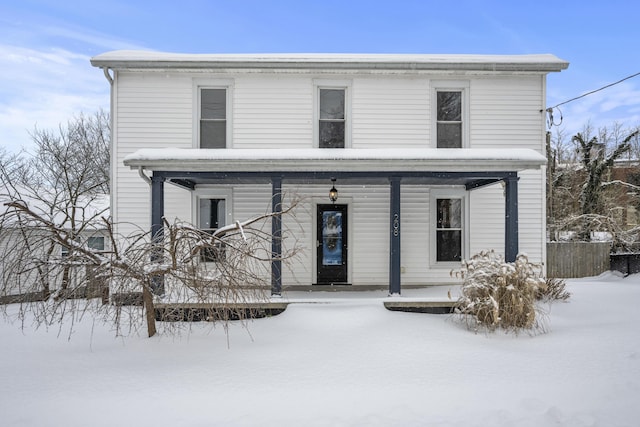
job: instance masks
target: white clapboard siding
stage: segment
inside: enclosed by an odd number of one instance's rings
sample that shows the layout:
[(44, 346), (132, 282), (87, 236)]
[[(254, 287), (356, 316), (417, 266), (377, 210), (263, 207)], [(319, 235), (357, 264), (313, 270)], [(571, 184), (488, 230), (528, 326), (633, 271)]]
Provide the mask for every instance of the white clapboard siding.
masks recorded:
[(195, 221), (195, 217), (192, 211), (194, 202), (192, 197), (192, 193), (188, 190), (165, 182), (165, 199), (170, 202), (165, 203), (165, 219), (171, 223), (176, 221), (181, 222), (187, 222), (191, 223)]
[(262, 148), (266, 147), (283, 148), (308, 148), (312, 146), (313, 88), (311, 78), (290, 76), (286, 77), (274, 75), (257, 75), (238, 78), (234, 81), (233, 118), (233, 148)]
[(470, 208), (469, 211), (469, 234), (470, 238), (469, 255), (472, 256), (482, 251), (493, 250), (504, 255), (505, 219), (505, 200), (503, 187), (500, 183), (489, 186), (471, 191), (469, 197)]
[(353, 80), (352, 91), (352, 147), (357, 148), (387, 148), (391, 146), (404, 147), (424, 147), (428, 144), (429, 124), (429, 92), (427, 79), (369, 78), (362, 78)]
[(352, 253), (352, 281), (353, 285), (366, 284), (388, 284), (389, 270), (389, 251), (390, 199), (389, 186), (355, 186), (345, 188), (345, 196), (352, 197), (351, 215), (352, 229), (350, 246)]
[[(502, 185), (498, 184), (475, 190), (470, 193), (470, 255), (486, 250), (494, 250), (504, 255), (505, 202), (504, 193)], [(524, 171), (519, 173), (518, 190), (519, 252), (526, 253), (532, 262), (541, 262), (544, 258), (544, 217), (545, 213), (544, 202), (544, 189), (541, 179), (542, 171)]]
[(504, 77), (500, 78), (479, 78), (472, 80), (470, 91), (470, 139), (472, 148), (531, 148), (541, 151), (543, 147), (544, 114), (540, 111), (545, 109), (543, 102), (543, 78), (539, 76), (522, 76), (517, 78)]
[[(283, 184), (284, 205), (287, 206), (289, 200), (302, 198), (293, 212), (283, 218), (283, 246), (290, 248), (297, 246), (301, 249), (294, 257), (283, 265), (283, 285), (309, 285), (315, 282), (315, 270), (316, 262), (315, 258), (316, 238), (316, 205), (329, 203), (328, 196), (329, 182), (324, 185), (308, 185), (302, 186), (290, 184)], [(339, 187), (340, 193), (344, 191), (343, 187)], [(346, 199), (341, 195), (340, 199)], [(339, 204), (345, 200), (339, 200)]]
[(519, 221), (519, 236), (520, 252), (526, 253), (529, 257), (530, 261), (539, 263), (546, 261), (546, 241), (545, 170), (532, 170), (530, 171), (524, 171), (519, 173), (520, 179), (518, 183)]
[[(271, 212), (271, 185), (261, 184), (228, 187), (232, 189), (232, 217), (230, 222), (238, 221), (242, 222), (265, 214)], [(268, 262), (255, 262), (254, 273), (259, 275), (267, 286), (270, 286), (271, 280), (271, 264)], [(250, 225), (252, 228), (256, 228), (264, 231), (270, 234), (272, 225), (271, 219), (267, 219)], [(257, 254), (264, 257), (271, 251), (271, 245), (268, 240), (263, 248), (269, 252)]]
[[(117, 143), (113, 155), (114, 162), (118, 165), (114, 168), (113, 191), (117, 212), (114, 217), (117, 232), (127, 235), (141, 230), (148, 231), (150, 227), (150, 189), (137, 172), (125, 167), (122, 162), (127, 155), (143, 148), (180, 147), (191, 147), (193, 122), (192, 109), (192, 79), (186, 76), (157, 73), (142, 74), (138, 73), (119, 73), (115, 85), (115, 93), (116, 105), (114, 110), (116, 126), (115, 140)], [(189, 209), (180, 211), (180, 207), (186, 205), (178, 200), (167, 204), (167, 214), (173, 216), (191, 214)], [(173, 189), (168, 189), (168, 194), (172, 193)], [(187, 196), (181, 195), (181, 201)]]
[(430, 230), (429, 226), (430, 216), (430, 202), (429, 189), (423, 186), (401, 185), (401, 283), (406, 284), (426, 284), (430, 268)]
[[(239, 149), (276, 148), (307, 148), (313, 146), (315, 89), (316, 76), (302, 73), (270, 73), (207, 75), (203, 73), (118, 72), (114, 89), (114, 121), (113, 212), (118, 232), (148, 231), (150, 222), (150, 187), (135, 171), (125, 167), (122, 162), (125, 156), (143, 148), (193, 147), (197, 116), (194, 100), (197, 82), (209, 79), (230, 82), (231, 104), (229, 121), (232, 125), (232, 146)], [(376, 76), (351, 74), (345, 79), (349, 81), (351, 142), (354, 148), (429, 147), (432, 122), (430, 76)], [(544, 142), (544, 77), (531, 75), (493, 77), (469, 76), (469, 114), (470, 143), (472, 148), (530, 148), (543, 152)], [(355, 285), (388, 285), (389, 263), (389, 186), (349, 185), (337, 183), (341, 203), (349, 203), (349, 280)], [(431, 258), (433, 231), (430, 225), (430, 188), (403, 184), (401, 188), (402, 280), (403, 285), (451, 282), (451, 264), (434, 265)], [(285, 198), (297, 195), (304, 197), (294, 216), (284, 218), (285, 246), (300, 245), (303, 249), (293, 261), (283, 266), (283, 285), (307, 285), (315, 282), (315, 203), (326, 203), (330, 182), (300, 186), (284, 183)], [(502, 187), (498, 184), (469, 193), (468, 244), (470, 255), (486, 248), (504, 252), (504, 198)], [(519, 191), (520, 249), (537, 262), (544, 258), (544, 171), (520, 172)], [(243, 220), (270, 210), (271, 185), (230, 186), (233, 196), (233, 218)], [(168, 219), (193, 220), (193, 193), (168, 184), (165, 188), (165, 214)], [(340, 81), (346, 76), (333, 76)]]

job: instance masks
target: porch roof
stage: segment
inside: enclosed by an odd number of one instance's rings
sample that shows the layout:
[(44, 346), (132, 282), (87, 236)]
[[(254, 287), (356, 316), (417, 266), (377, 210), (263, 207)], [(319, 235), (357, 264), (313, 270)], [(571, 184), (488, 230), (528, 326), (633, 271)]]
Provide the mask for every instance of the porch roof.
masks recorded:
[(207, 172), (288, 173), (311, 172), (319, 173), (346, 172), (376, 172), (381, 173), (404, 172), (471, 172), (520, 171), (528, 169), (537, 169), (546, 164), (545, 156), (531, 149), (514, 148), (506, 149), (443, 149), (425, 148), (403, 149), (394, 148), (372, 149), (321, 149), (315, 148), (301, 149), (141, 149), (125, 157), (124, 164), (134, 169), (143, 169), (151, 171), (172, 171)]

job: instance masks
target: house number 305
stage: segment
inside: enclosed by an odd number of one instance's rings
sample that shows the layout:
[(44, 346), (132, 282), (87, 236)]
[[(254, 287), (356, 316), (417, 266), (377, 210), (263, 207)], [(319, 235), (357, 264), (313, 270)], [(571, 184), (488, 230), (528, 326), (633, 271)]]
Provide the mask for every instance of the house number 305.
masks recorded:
[(394, 237), (398, 237), (399, 235), (399, 225), (400, 227), (399, 220), (399, 216), (396, 212), (393, 217), (393, 235)]

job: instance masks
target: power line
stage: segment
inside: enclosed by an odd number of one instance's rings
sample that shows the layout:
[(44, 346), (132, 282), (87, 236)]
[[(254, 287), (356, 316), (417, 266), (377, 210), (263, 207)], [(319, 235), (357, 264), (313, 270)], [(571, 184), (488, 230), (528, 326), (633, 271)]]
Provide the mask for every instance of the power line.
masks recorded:
[[(558, 104), (552, 107), (546, 108), (547, 116), (547, 122), (550, 129), (553, 126), (560, 126), (563, 121), (562, 111), (558, 107), (560, 106), (587, 96), (603, 90), (616, 85), (627, 80), (640, 75), (640, 72), (631, 75), (626, 77), (615, 82), (609, 84), (602, 87), (588, 92)], [(560, 114), (560, 120), (557, 124), (554, 118), (553, 111), (555, 108)]]
[(637, 76), (640, 75), (640, 72), (634, 74), (612, 83), (602, 87), (595, 90), (590, 91), (581, 95), (565, 101), (547, 109), (547, 111), (554, 109), (560, 106), (576, 100), (587, 96), (600, 91), (618, 84), (622, 82)]

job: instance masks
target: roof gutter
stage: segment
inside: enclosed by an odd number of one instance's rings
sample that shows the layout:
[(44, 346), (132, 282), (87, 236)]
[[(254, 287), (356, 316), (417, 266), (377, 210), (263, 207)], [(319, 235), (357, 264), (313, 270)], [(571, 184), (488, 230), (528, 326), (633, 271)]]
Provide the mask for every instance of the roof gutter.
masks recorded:
[(152, 181), (144, 172), (144, 167), (142, 166), (138, 166), (138, 172), (140, 176), (147, 184), (151, 186), (152, 185)]
[(332, 55), (325, 56), (315, 55), (213, 55), (201, 54), (197, 55), (152, 53), (148, 52), (116, 52), (102, 54), (91, 58), (91, 64), (95, 67), (131, 70), (153, 70), (180, 69), (213, 70), (241, 69), (248, 70), (318, 70), (361, 71), (439, 71), (516, 72), (557, 72), (567, 68), (569, 63), (551, 55), (471, 55), (467, 56), (455, 55)]
[(108, 81), (111, 87), (112, 86), (113, 86), (114, 81), (114, 77), (111, 74), (112, 69), (109, 67), (105, 67), (102, 67), (103, 72), (105, 77)]
[(192, 149), (169, 150), (165, 149), (141, 149), (127, 156), (122, 163), (132, 169), (157, 171), (232, 172), (249, 172), (253, 171), (274, 172), (286, 171), (290, 172), (311, 171), (325, 172), (350, 170), (363, 172), (368, 171), (428, 171), (432, 172), (445, 171), (489, 171), (537, 169), (545, 165), (547, 160), (545, 156), (530, 149), (513, 149), (497, 151), (478, 149), (426, 149), (406, 150), (399, 152), (383, 149), (302, 149), (286, 151), (279, 156), (276, 149), (259, 151), (224, 149), (220, 150)]

